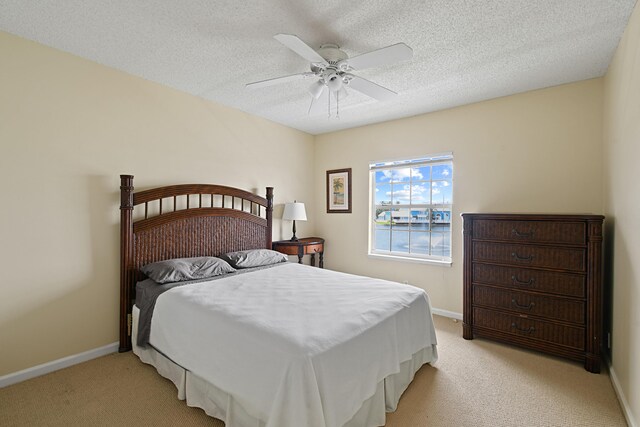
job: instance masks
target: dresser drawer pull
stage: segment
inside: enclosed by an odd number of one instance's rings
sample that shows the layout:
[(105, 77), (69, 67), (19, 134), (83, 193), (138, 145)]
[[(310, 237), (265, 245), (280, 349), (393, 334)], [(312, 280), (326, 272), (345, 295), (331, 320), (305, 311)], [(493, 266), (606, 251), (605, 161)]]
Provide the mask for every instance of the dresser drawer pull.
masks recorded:
[(511, 255), (516, 261), (521, 262), (530, 262), (533, 260), (534, 256), (532, 255), (530, 255), (526, 257), (522, 257), (516, 253), (514, 251)]
[(532, 326), (526, 329), (520, 328), (516, 323), (512, 323), (512, 328), (514, 328), (519, 331), (523, 333), (530, 334), (534, 332), (535, 332), (535, 328)]
[(529, 286), (533, 284), (535, 282), (534, 278), (531, 278), (527, 281), (522, 281), (519, 279), (514, 275), (511, 278), (513, 283), (519, 285)]
[(527, 305), (521, 305), (515, 300), (517, 299), (512, 299), (512, 304), (516, 307), (520, 309), (530, 310), (536, 305), (532, 302)]
[(513, 230), (512, 228), (512, 234), (516, 236), (516, 237), (525, 238), (529, 238), (533, 237), (535, 232), (533, 230), (527, 233), (523, 233), (514, 228)]

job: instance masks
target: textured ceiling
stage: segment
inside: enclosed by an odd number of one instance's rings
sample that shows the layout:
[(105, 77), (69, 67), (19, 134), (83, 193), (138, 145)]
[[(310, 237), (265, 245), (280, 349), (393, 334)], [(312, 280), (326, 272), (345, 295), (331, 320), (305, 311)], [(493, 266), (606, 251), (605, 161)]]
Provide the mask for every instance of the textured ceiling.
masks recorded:
[[(141, 77), (313, 134), (317, 134), (429, 112), (516, 93), (604, 75), (634, 7), (635, 0), (436, 0), (410, 1), (277, 0), (263, 1), (215, 0), (0, 0), (0, 29)], [(353, 90), (340, 103), (340, 118), (328, 119), (326, 114), (311, 117), (307, 114), (311, 98), (307, 91), (310, 80), (295, 81), (276, 86), (250, 90), (244, 87), (245, 83), (308, 71), (308, 63), (273, 38), (278, 33), (295, 34), (315, 49), (326, 43), (336, 43), (351, 57), (402, 41), (413, 48), (412, 61), (354, 72), (400, 94), (389, 102), (375, 101)]]

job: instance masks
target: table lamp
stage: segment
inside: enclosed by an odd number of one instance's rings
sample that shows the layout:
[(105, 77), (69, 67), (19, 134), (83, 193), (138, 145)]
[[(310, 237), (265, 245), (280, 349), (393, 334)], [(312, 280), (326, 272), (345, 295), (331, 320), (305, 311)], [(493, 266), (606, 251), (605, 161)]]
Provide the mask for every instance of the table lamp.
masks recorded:
[(293, 235), (290, 241), (298, 241), (298, 238), (296, 236), (296, 220), (303, 221), (307, 220), (305, 208), (304, 203), (294, 201), (293, 203), (286, 203), (284, 209), (282, 220), (293, 220)]

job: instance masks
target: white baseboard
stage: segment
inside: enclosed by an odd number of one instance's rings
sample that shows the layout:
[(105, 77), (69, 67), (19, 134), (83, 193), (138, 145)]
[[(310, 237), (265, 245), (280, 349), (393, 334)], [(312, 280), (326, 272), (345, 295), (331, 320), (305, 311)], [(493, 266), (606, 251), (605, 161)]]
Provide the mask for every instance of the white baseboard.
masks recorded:
[(59, 359), (9, 374), (0, 377), (0, 388), (4, 387), (55, 371), (99, 357), (109, 354), (114, 353), (118, 351), (119, 343), (116, 342), (99, 348), (94, 349)]
[(626, 420), (629, 427), (638, 427), (638, 425), (635, 421), (634, 417), (628, 402), (619, 382), (616, 374), (611, 362), (607, 360), (607, 363), (609, 372), (613, 387), (620, 403), (624, 415)]
[(432, 308), (432, 313), (438, 315), (450, 318), (459, 320), (463, 320), (463, 317), (461, 313), (454, 312), (446, 310), (434, 308)]

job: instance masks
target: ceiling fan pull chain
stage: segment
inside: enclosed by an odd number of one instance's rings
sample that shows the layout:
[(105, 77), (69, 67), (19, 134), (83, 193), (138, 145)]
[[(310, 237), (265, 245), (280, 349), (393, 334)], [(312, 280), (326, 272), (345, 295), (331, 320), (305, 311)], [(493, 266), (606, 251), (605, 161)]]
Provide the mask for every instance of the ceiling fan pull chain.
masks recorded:
[(331, 95), (331, 90), (328, 90), (328, 120), (330, 120), (331, 114), (330, 115)]
[(336, 92), (336, 119), (339, 119), (339, 92)]

